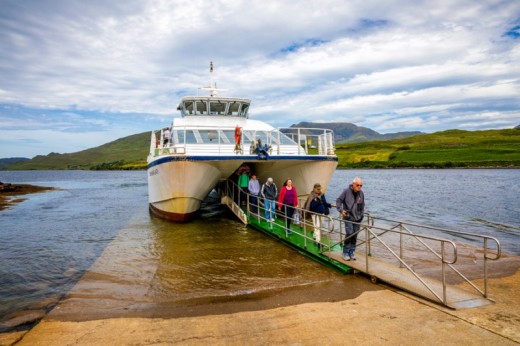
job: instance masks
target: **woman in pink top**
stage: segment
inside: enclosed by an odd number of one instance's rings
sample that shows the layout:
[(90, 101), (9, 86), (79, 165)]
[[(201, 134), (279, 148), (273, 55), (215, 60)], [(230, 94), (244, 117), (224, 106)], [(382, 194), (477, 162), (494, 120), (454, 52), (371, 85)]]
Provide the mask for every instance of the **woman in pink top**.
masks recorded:
[(287, 235), (291, 234), (290, 226), (294, 212), (294, 208), (298, 206), (298, 196), (296, 188), (292, 184), (292, 180), (288, 178), (281, 189), (280, 194), (278, 200), (278, 210), (282, 211), (285, 218), (286, 232)]

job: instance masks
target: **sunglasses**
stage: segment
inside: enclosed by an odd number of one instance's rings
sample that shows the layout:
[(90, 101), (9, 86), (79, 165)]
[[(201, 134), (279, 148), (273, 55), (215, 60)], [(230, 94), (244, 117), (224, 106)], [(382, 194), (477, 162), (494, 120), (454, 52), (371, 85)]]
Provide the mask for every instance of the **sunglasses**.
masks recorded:
[(362, 184), (360, 184), (354, 183), (354, 185), (361, 187), (364, 185)]

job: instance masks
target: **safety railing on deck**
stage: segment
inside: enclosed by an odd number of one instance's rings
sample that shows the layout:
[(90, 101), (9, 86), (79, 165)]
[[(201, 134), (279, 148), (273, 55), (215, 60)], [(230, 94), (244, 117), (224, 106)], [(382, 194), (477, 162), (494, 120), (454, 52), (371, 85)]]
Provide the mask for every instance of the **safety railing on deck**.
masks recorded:
[[(375, 257), (373, 249), (375, 241), (390, 253), (392, 258), (398, 261), (400, 268), (406, 268), (429, 291), (443, 304), (447, 306), (447, 273), (448, 269), (482, 296), (488, 299), (488, 268), (487, 261), (500, 259), (501, 249), (499, 241), (493, 237), (471, 233), (440, 228), (375, 217), (367, 213), (363, 223), (357, 223), (360, 227), (359, 231), (347, 237), (345, 231), (345, 222), (356, 223), (331, 215), (325, 216), (303, 209), (304, 200), (300, 200), (299, 207), (294, 208), (299, 217), (300, 227), (291, 230), (293, 234), (303, 238), (305, 246), (310, 242), (317, 241), (307, 234), (314, 228), (310, 215), (318, 215), (322, 218), (321, 226), (317, 228), (321, 233), (320, 252), (325, 253), (339, 250), (346, 239), (360, 234), (357, 244), (358, 248), (364, 245), (365, 249), (364, 257), (366, 269), (366, 273), (370, 275), (370, 257)], [(417, 233), (417, 230), (448, 234), (466, 239), (475, 239), (481, 242), (483, 253), (483, 274), (484, 288), (480, 288), (476, 285), (464, 274), (454, 266), (457, 262), (459, 257), (459, 250), (454, 240), (441, 237)], [(437, 292), (433, 286), (427, 283), (421, 274), (412, 268), (411, 261), (404, 256), (425, 255), (420, 250), (407, 251), (406, 247), (411, 245), (406, 239), (417, 241), (420, 247), (426, 250), (435, 258), (440, 260), (442, 288), (442, 292)], [(232, 197), (238, 204), (244, 208), (247, 215), (268, 222), (271, 230), (274, 226), (272, 220), (265, 218), (265, 206), (258, 196), (252, 196), (238, 187), (234, 182), (226, 181), (224, 193)], [(398, 239), (396, 244), (395, 239), (388, 241), (381, 238), (391, 235), (396, 235)], [(256, 203), (251, 202), (257, 197)], [(414, 258), (420, 261), (422, 258)], [(414, 233), (411, 228), (416, 229)]]
[(199, 153), (210, 154), (239, 154), (246, 155), (257, 154), (258, 144), (265, 148), (269, 155), (334, 155), (335, 150), (334, 143), (333, 131), (328, 129), (306, 128), (279, 128), (271, 130), (242, 130), (240, 136), (240, 141), (236, 141), (234, 128), (214, 126), (184, 126), (182, 127), (170, 127), (168, 136), (165, 129), (151, 133), (150, 155), (155, 156), (170, 154), (195, 154)]

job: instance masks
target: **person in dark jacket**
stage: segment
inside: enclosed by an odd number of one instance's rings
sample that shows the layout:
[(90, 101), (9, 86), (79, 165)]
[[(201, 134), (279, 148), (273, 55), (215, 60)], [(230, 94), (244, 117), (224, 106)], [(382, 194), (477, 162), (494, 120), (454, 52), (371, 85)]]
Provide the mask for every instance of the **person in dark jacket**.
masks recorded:
[(345, 189), (337, 199), (336, 204), (337, 209), (340, 213), (345, 221), (346, 239), (344, 240), (343, 255), (343, 259), (348, 260), (356, 260), (354, 253), (356, 248), (357, 234), (360, 228), (359, 223), (363, 220), (365, 203), (363, 191), (361, 191), (363, 183), (360, 178), (356, 177), (347, 189)]
[(266, 182), (262, 186), (260, 193), (261, 197), (264, 199), (265, 217), (267, 221), (274, 221), (275, 215), (275, 201), (278, 193), (276, 185), (273, 181), (273, 177), (269, 177)]
[(304, 206), (305, 209), (312, 212), (311, 216), (313, 223), (314, 230), (313, 237), (319, 245), (321, 240), (322, 215), (328, 215), (329, 208), (331, 208), (331, 204), (327, 202), (325, 195), (321, 190), (321, 184), (316, 183), (310, 193)]

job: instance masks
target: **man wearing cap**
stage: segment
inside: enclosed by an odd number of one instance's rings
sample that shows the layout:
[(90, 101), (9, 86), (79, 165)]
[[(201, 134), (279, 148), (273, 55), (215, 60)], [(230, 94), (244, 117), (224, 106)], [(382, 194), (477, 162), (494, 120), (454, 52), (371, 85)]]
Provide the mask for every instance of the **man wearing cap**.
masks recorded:
[(350, 185), (341, 194), (337, 199), (336, 204), (337, 209), (343, 217), (345, 224), (346, 237), (344, 241), (343, 254), (343, 259), (347, 261), (356, 260), (354, 253), (356, 248), (357, 234), (360, 228), (359, 223), (363, 220), (365, 203), (364, 199), (364, 195), (361, 190), (363, 183), (360, 178), (356, 177)]

